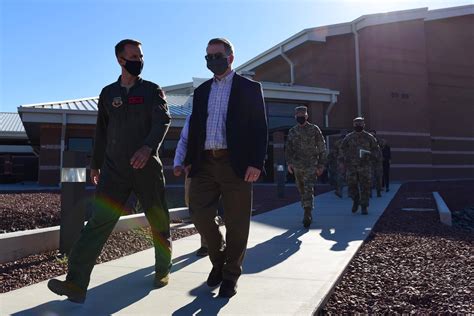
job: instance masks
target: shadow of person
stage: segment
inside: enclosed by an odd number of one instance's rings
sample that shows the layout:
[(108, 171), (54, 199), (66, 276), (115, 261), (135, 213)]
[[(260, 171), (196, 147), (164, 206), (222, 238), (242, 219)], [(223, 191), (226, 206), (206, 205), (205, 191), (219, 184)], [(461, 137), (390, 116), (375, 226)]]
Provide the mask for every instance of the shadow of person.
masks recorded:
[(229, 298), (222, 298), (215, 296), (205, 282), (199, 286), (191, 290), (189, 293), (191, 296), (195, 296), (195, 299), (190, 303), (173, 312), (172, 316), (176, 316), (201, 315), (217, 315), (222, 308), (229, 302)]
[(331, 246), (330, 250), (335, 251), (345, 251), (349, 245), (349, 242), (357, 240), (362, 240), (365, 238), (366, 234), (371, 233), (364, 230), (360, 232), (355, 237), (354, 234), (348, 234), (348, 232), (344, 231), (341, 232), (341, 228), (333, 227), (332, 228), (326, 227), (322, 227), (320, 234), (321, 237), (327, 240), (335, 241), (336, 243)]
[[(70, 302), (67, 300), (58, 300), (52, 301), (18, 312), (12, 315), (98, 315), (109, 315), (117, 312), (139, 301), (148, 295), (154, 289), (153, 285), (154, 275), (154, 266), (150, 266), (135, 271), (95, 287), (88, 290), (85, 304), (78, 304)], [(172, 273), (177, 271), (194, 262), (200, 259), (192, 252), (172, 260), (177, 263), (172, 269)]]
[(257, 245), (247, 250), (243, 266), (243, 274), (251, 274), (258, 273), (281, 263), (297, 252), (300, 248), (302, 241), (297, 239), (309, 231), (307, 229), (299, 228), (294, 228), (288, 230), (283, 233)]
[(81, 305), (69, 302), (68, 300), (48, 302), (30, 309), (18, 312), (12, 315), (109, 315), (115, 313), (147, 296), (153, 288), (154, 266), (150, 266), (125, 275), (95, 287), (88, 290), (85, 304)]
[(171, 273), (172, 273), (176, 272), (193, 263), (201, 259), (206, 258), (204, 257), (200, 257), (195, 255), (195, 251), (187, 254), (177, 257), (172, 260), (172, 264)]

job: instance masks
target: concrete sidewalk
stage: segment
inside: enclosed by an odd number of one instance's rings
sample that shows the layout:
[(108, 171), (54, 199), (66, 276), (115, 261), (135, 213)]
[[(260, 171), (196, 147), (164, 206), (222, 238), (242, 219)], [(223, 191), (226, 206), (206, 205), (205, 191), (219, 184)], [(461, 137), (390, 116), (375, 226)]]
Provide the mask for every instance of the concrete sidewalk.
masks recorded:
[(240, 279), (237, 295), (229, 300), (216, 297), (218, 288), (211, 289), (204, 283), (211, 268), (208, 258), (198, 258), (193, 254), (199, 245), (199, 236), (195, 235), (174, 242), (173, 267), (170, 284), (164, 288), (155, 291), (152, 286), (154, 254), (152, 249), (96, 266), (93, 273), (85, 305), (74, 304), (48, 291), (45, 282), (0, 295), (0, 315), (107, 315), (111, 314), (132, 315), (291, 315), (311, 315), (325, 298), (397, 191), (400, 185), (392, 185), (392, 190), (381, 198), (372, 198), (368, 216), (351, 213), (351, 199), (339, 199), (331, 192), (317, 196), (314, 222), (310, 230), (303, 229), (301, 222), (303, 212), (298, 203), (253, 217), (247, 253), (244, 266), (244, 274)]

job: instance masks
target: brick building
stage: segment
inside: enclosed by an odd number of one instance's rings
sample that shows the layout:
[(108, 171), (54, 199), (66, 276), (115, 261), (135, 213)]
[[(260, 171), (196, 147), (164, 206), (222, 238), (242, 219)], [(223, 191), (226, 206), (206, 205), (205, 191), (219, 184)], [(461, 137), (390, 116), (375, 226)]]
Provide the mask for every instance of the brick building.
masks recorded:
[(18, 113), (12, 113), (0, 112), (0, 184), (5, 183), (9, 183), (25, 181), (36, 181), (38, 174), (38, 159), (32, 148), (29, 144), (29, 141)]
[(378, 134), (392, 145), (392, 178), (400, 180), (417, 179), (474, 178), (474, 62), (474, 5), (436, 10), (418, 9), (363, 16), (351, 22), (307, 29), (280, 43), (239, 67), (239, 71), (253, 72), (257, 81), (287, 82), (291, 85), (301, 85), (327, 88), (339, 92), (338, 99), (329, 116), (329, 126), (326, 115), (332, 108), (327, 102), (308, 103), (313, 122), (330, 129), (351, 129), (353, 116), (365, 116), (368, 127), (378, 130)]

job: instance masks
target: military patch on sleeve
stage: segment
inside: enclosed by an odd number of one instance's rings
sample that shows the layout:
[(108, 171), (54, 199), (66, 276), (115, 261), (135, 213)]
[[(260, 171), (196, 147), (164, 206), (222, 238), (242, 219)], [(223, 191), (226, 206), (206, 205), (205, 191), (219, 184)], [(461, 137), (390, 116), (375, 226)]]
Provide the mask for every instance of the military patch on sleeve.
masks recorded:
[(114, 97), (112, 103), (113, 106), (117, 108), (121, 106), (123, 103), (121, 97)]

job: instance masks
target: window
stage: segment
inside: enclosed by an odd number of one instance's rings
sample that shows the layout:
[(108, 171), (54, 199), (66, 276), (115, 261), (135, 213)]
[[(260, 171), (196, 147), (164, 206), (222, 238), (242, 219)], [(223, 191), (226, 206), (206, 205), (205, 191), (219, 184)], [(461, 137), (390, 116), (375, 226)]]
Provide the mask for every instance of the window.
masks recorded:
[(93, 139), (91, 138), (68, 138), (68, 144), (67, 149), (70, 151), (88, 152), (88, 153), (92, 152), (93, 143)]

